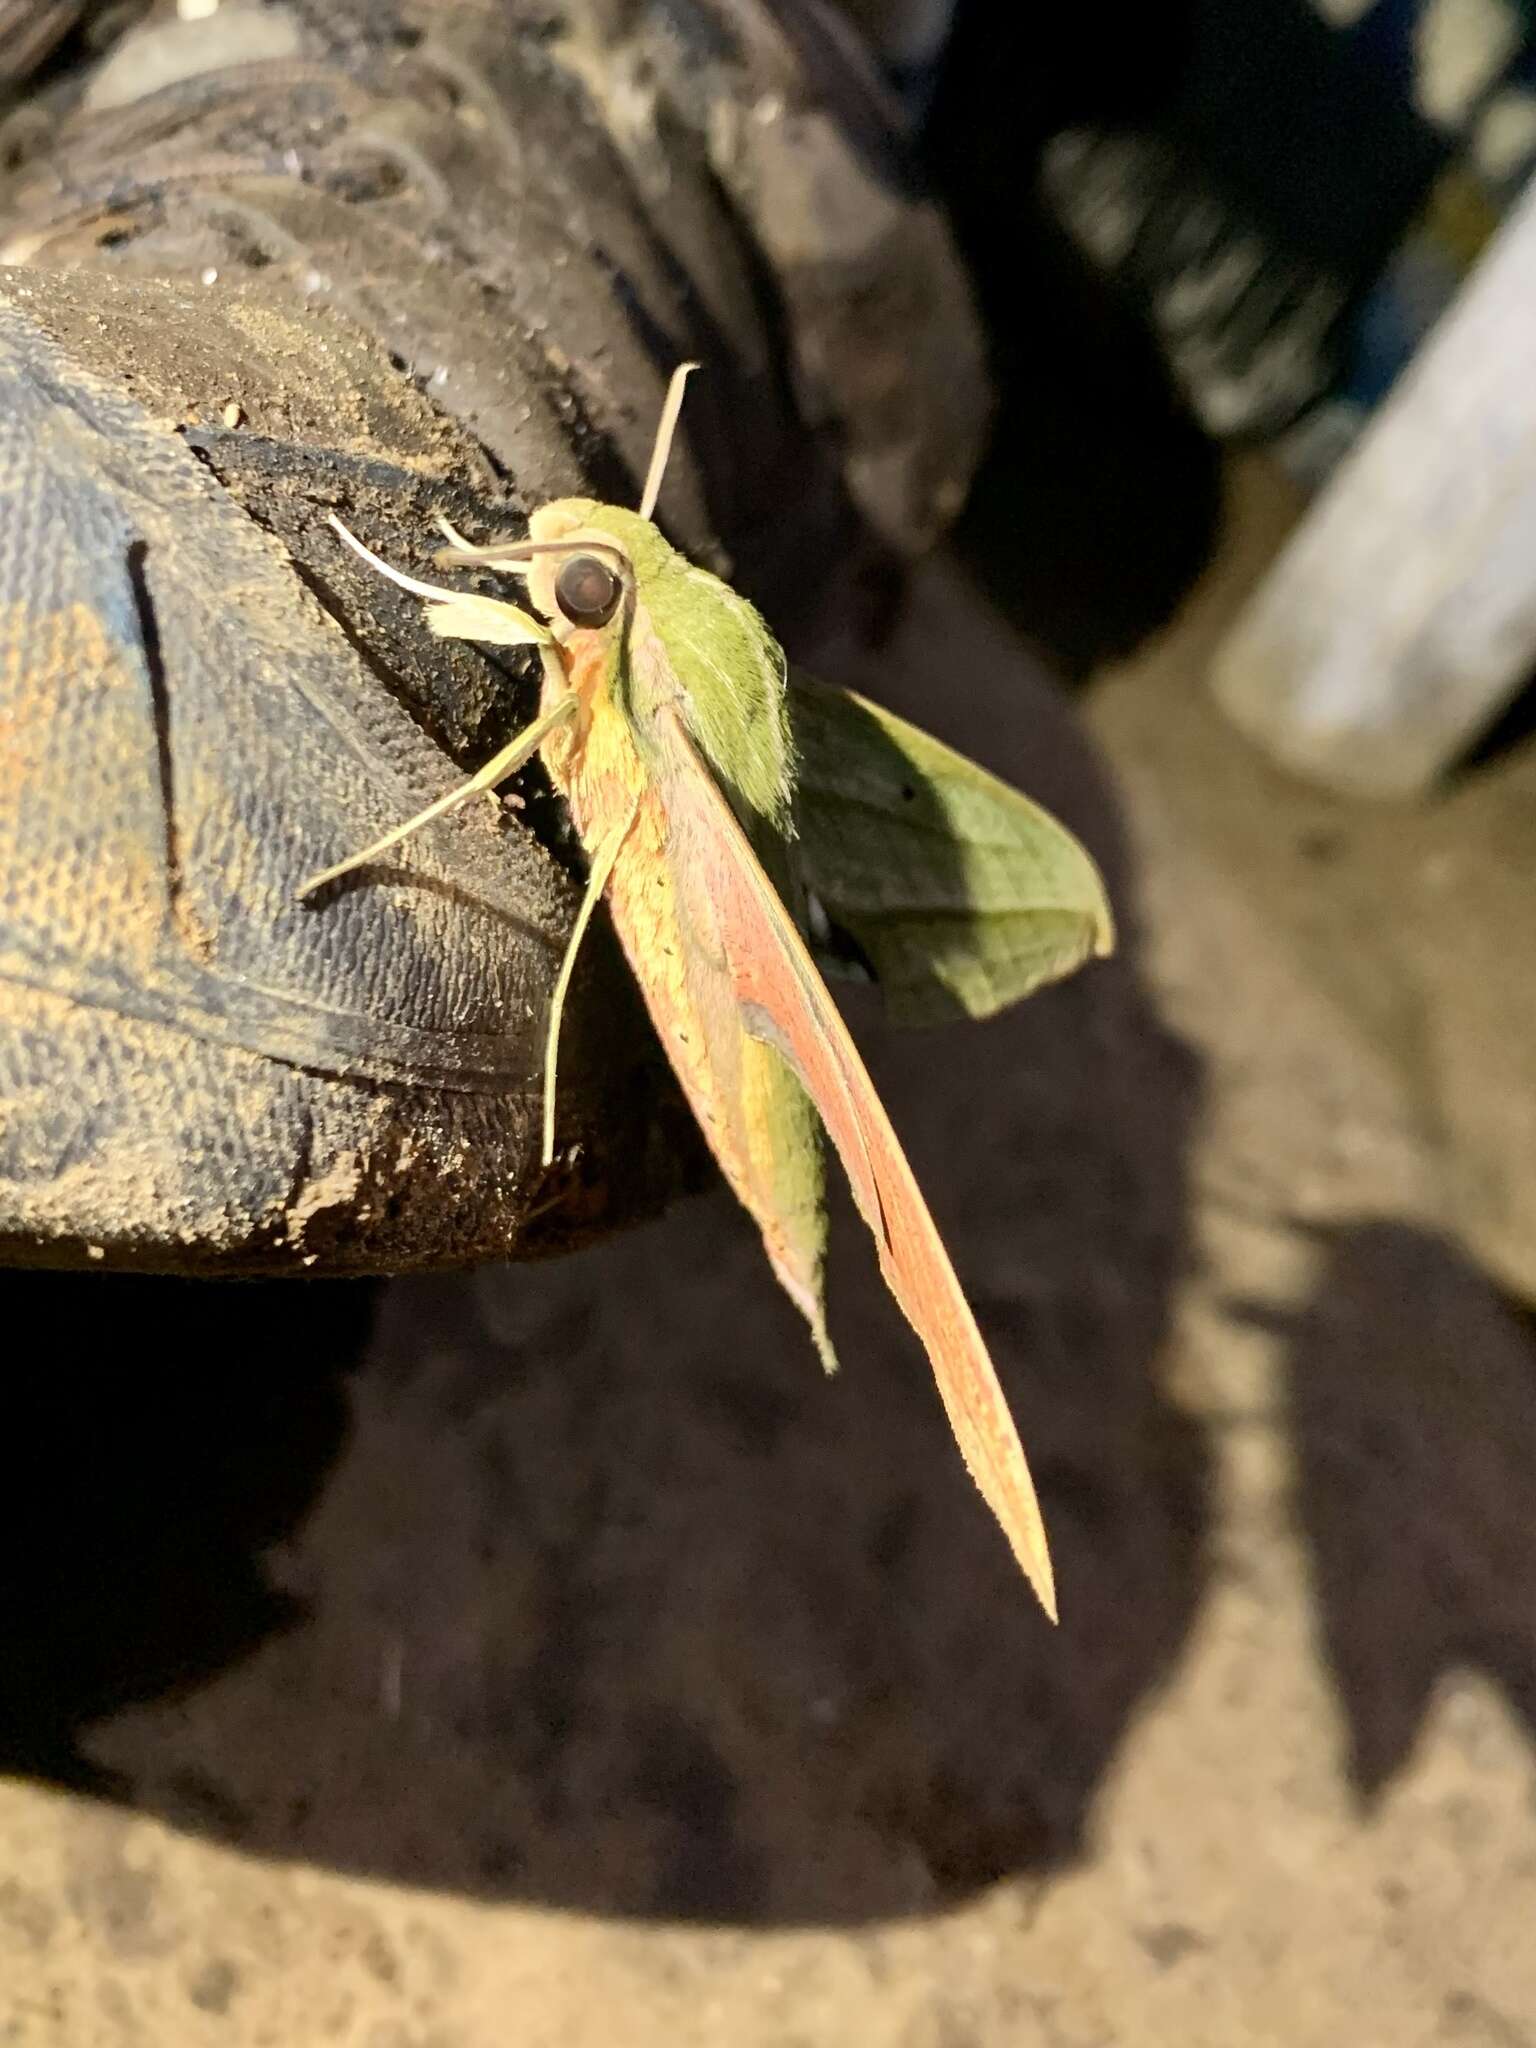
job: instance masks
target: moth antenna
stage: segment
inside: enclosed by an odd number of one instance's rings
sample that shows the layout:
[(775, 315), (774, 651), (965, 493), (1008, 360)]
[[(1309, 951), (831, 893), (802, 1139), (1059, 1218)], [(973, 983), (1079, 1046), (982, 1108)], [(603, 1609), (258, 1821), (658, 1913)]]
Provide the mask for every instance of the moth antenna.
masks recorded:
[(658, 426), (639, 507), (639, 517), (648, 520), (653, 516), (668, 462), (682, 405), (687, 377), (701, 365), (689, 360), (679, 365), (672, 375)]

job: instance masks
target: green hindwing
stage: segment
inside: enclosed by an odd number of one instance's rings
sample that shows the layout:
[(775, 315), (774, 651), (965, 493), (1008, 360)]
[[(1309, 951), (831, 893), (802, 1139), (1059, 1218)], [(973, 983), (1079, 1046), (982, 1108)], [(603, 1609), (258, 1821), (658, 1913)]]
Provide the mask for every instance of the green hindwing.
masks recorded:
[(977, 765), (891, 713), (849, 693), (793, 675), (789, 685), (790, 720), (798, 759), (796, 815), (800, 876), (833, 923), (851, 936), (869, 963), (893, 1020), (907, 1024), (936, 1023), (962, 1015), (985, 1017), (1113, 948), (1113, 923), (1101, 876), (1080, 843), (1044, 810)]

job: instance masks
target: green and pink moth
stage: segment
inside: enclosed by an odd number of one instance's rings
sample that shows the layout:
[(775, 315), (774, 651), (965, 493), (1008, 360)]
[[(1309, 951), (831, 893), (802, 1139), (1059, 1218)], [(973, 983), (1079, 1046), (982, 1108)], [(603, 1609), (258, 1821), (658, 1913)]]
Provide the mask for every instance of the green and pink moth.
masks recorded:
[(826, 1366), (834, 1363), (822, 1308), (825, 1237), (823, 1126), (840, 1156), (892, 1293), (924, 1344), (963, 1457), (1048, 1613), (1056, 1614), (1052, 1566), (1028, 1464), (987, 1352), (915, 1179), (804, 936), (809, 901), (855, 939), (898, 1015), (988, 1014), (1111, 948), (1112, 924), (1098, 871), (1075, 839), (1036, 805), (946, 747), (875, 705), (787, 674), (785, 658), (760, 614), (726, 584), (673, 549), (652, 519), (690, 367), (673, 376), (638, 513), (580, 498), (536, 509), (526, 538), (474, 548), (449, 527), (443, 560), (523, 575), (532, 609), (419, 581), (385, 565), (333, 519), (339, 534), (384, 576), (423, 599), (437, 635), (535, 648), (544, 670), (539, 715), (471, 780), (370, 846), (309, 879), (305, 894), (359, 866), (540, 754), (589, 855), (589, 878), (551, 1000), (544, 1081), (544, 1156), (554, 1156), (559, 1021), (578, 947), (599, 898), (603, 897), (666, 1052), (726, 1179), (756, 1222), (776, 1276), (804, 1315)]

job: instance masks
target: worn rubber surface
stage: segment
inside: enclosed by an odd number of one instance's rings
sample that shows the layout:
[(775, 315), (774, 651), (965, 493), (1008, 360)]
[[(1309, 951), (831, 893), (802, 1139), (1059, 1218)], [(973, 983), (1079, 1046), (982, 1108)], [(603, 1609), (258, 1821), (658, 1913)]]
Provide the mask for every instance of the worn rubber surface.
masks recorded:
[[(0, 812), (0, 1096), (0, 1225), (15, 1254), (68, 1254), (76, 1239), (108, 1258), (376, 1267), (471, 1255), (512, 1240), (536, 1185), (541, 1022), (573, 897), (572, 884), (531, 834), (484, 811), (421, 838), (391, 871), (307, 905), (295, 895), (308, 864), (359, 843), (452, 784), (456, 771), (303, 583), (281, 545), (251, 522), (175, 431), (65, 356), (28, 313), (40, 285), (14, 284), (0, 316), (0, 716), (5, 721)], [(563, 1137), (584, 1147), (588, 1188), (642, 1148), (647, 1106), (621, 1053), (581, 1062), (579, 1032)]]
[[(937, 219), (902, 187), (895, 145), (811, 6), (572, 6), (562, 28), (520, 4), (418, 10), (357, 1), (151, 22), (39, 98), (48, 126), (0, 193), (0, 1256), (199, 1271), (383, 1271), (549, 1249), (646, 1211), (700, 1174), (701, 1151), (612, 948), (599, 939), (578, 981), (562, 1052), (561, 1157), (550, 1175), (536, 1161), (543, 1018), (574, 902), (575, 853), (560, 807), (528, 776), (519, 813), (485, 804), (410, 843), (395, 866), (300, 905), (296, 883), (430, 800), (525, 721), (534, 693), (521, 663), (432, 639), (415, 605), (347, 556), (324, 522), (334, 510), (389, 559), (424, 570), (439, 510), (476, 533), (513, 529), (534, 503), (579, 488), (633, 497), (668, 369), (684, 353), (706, 360), (662, 512), (678, 538), (752, 590), (788, 636), (878, 597), (895, 549), (920, 545), (946, 515), (979, 433), (974, 322)], [(896, 321), (902, 310), (919, 365), (947, 356), (953, 377), (909, 376)]]

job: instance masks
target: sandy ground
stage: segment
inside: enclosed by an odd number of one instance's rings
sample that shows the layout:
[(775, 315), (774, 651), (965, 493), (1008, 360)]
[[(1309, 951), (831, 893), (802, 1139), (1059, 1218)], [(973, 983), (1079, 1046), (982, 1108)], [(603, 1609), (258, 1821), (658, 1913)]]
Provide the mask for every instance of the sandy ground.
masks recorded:
[[(1446, 1148), (1369, 1011), (1316, 970), (1264, 867), (1198, 792), (1242, 785), (1241, 748), (1205, 720), (1180, 632), (1093, 691), (1084, 730), (965, 591), (937, 574), (925, 586), (882, 687), (1064, 811), (1103, 859), (1126, 929), (1120, 959), (986, 1027), (900, 1041), (859, 1001), (855, 1018), (997, 1354), (1040, 1473), (1061, 1579), (1061, 1630), (1035, 1615), (949, 1444), (920, 1360), (882, 1299), (857, 1224), (841, 1216), (832, 1313), (845, 1373), (829, 1386), (723, 1195), (564, 1264), (349, 1291), (9, 1279), (6, 1309), (52, 1317), (61, 1367), (13, 1410), (10, 1456), (51, 1505), (14, 1534), (0, 1605), (25, 1707), (0, 1729), (0, 2043), (386, 2048), (739, 2043), (745, 2048), (1100, 2048), (1100, 2044), (1510, 2048), (1536, 2040), (1536, 1379), (1529, 1331), (1449, 1237)], [(150, 1331), (165, 1364), (124, 1384), (120, 1347)]]

